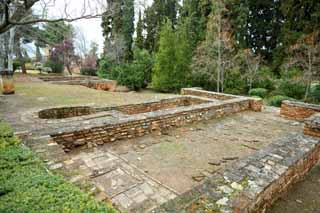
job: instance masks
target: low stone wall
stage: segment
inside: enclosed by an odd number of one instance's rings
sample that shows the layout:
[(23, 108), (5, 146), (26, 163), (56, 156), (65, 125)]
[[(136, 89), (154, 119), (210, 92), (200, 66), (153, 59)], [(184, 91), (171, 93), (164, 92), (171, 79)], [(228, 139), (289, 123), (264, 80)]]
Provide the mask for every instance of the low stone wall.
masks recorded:
[(69, 77), (61, 76), (49, 76), (45, 77), (40, 77), (40, 79), (47, 82), (51, 82), (56, 84), (67, 85), (79, 85), (98, 90), (110, 91), (112, 92), (116, 91), (117, 87), (117, 82), (112, 80), (102, 79), (97, 78), (99, 77), (89, 76), (73, 76)]
[(155, 131), (163, 131), (168, 128), (179, 127), (193, 122), (197, 122), (207, 120), (224, 116), (250, 109), (250, 100), (245, 98), (240, 99), (229, 100), (222, 103), (207, 103), (185, 107), (178, 107), (176, 108), (145, 113), (122, 117), (115, 120), (106, 121), (105, 123), (95, 124), (92, 126), (82, 127), (74, 129), (69, 129), (63, 132), (54, 133), (50, 134), (54, 141), (63, 146), (65, 151), (69, 151), (76, 147), (86, 145), (89, 147), (100, 145), (118, 140), (139, 137)]
[[(184, 88), (181, 90), (181, 94), (184, 95), (188, 95), (201, 97), (210, 99), (221, 100), (221, 101), (239, 98), (243, 97), (242, 96), (230, 95), (231, 94), (220, 93), (208, 91), (203, 90), (199, 88)], [(263, 100), (260, 98), (253, 98), (251, 97), (247, 99), (250, 99), (250, 109), (257, 112), (261, 112), (263, 107)]]
[(294, 134), (282, 139), (257, 152), (253, 155), (245, 159), (239, 161), (226, 170), (221, 174), (217, 173), (211, 177), (199, 186), (182, 195), (158, 208), (155, 212), (201, 212), (205, 210), (208, 212), (234, 212), (236, 213), (245, 212), (249, 213), (254, 212), (265, 212), (272, 204), (276, 200), (286, 192), (290, 186), (303, 178), (305, 174), (319, 162), (320, 154), (320, 140), (315, 138), (304, 136), (300, 134)]
[(318, 114), (315, 114), (305, 121), (304, 132), (305, 135), (308, 135), (316, 137), (320, 137), (320, 113), (316, 113)]
[(38, 117), (41, 119), (58, 119), (69, 118), (79, 116), (89, 115), (97, 112), (96, 111), (94, 108), (87, 106), (79, 106), (75, 107), (65, 107), (55, 108), (45, 109), (38, 112)]
[(190, 95), (195, 96), (208, 98), (212, 99), (223, 100), (228, 100), (236, 98), (239, 98), (240, 96), (231, 95), (223, 93), (219, 93), (215, 92), (207, 91), (197, 88), (184, 88), (181, 90), (181, 94), (184, 95)]
[(71, 80), (75, 81), (88, 80), (99, 80), (99, 78), (94, 76), (68, 76), (70, 77), (66, 76), (42, 76), (38, 78), (40, 79), (47, 82), (54, 81), (73, 81)]
[(285, 117), (286, 118), (295, 120), (302, 121), (307, 118), (308, 118), (314, 114), (320, 112), (320, 105), (310, 104), (301, 102), (287, 101), (283, 101), (281, 106), (281, 110), (280, 112), (281, 116)]
[(159, 101), (149, 102), (138, 104), (125, 105), (117, 107), (114, 108), (114, 109), (129, 115), (144, 113), (149, 112), (167, 109), (177, 108), (175, 107), (189, 106), (201, 104), (210, 102), (209, 101), (209, 100), (198, 98), (189, 97), (185, 96), (185, 97), (166, 99), (164, 99)]

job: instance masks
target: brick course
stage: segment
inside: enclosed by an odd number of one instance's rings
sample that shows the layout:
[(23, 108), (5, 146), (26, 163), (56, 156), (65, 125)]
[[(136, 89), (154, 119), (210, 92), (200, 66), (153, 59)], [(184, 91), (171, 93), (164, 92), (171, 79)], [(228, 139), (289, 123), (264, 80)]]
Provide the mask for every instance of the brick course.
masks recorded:
[(320, 112), (320, 106), (318, 105), (305, 103), (301, 102), (287, 101), (283, 101), (281, 107), (280, 115), (286, 118), (294, 120), (302, 121), (307, 118), (318, 112)]

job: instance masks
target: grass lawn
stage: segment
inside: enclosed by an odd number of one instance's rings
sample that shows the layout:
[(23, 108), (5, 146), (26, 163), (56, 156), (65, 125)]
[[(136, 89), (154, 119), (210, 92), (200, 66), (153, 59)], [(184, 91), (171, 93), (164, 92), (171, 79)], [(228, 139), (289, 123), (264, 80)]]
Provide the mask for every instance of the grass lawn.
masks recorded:
[(117, 105), (137, 103), (149, 100), (159, 99), (171, 96), (173, 94), (168, 94), (156, 93), (151, 91), (133, 92), (125, 93), (101, 91), (82, 86), (72, 85), (58, 85), (46, 82), (36, 81), (37, 79), (35, 75), (24, 75), (17, 74), (15, 77), (15, 83), (16, 97), (12, 97), (11, 99), (17, 99), (17, 104), (21, 103), (22, 107), (43, 107), (63, 105), (78, 105), (82, 104), (105, 105)]
[(0, 120), (0, 212), (73, 212), (116, 212), (113, 208), (101, 202), (95, 200), (87, 194), (82, 192), (76, 187), (71, 184), (66, 182), (62, 177), (51, 173), (46, 169), (44, 165), (31, 151), (19, 144), (19, 142), (13, 135), (11, 128)]

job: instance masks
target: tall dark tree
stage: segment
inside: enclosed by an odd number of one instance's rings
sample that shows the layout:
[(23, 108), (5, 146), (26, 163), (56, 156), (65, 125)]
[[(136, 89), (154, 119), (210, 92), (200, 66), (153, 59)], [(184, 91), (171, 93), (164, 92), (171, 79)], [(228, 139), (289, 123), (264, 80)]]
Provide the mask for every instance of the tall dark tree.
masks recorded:
[(136, 33), (135, 46), (140, 49), (143, 49), (144, 48), (144, 44), (143, 29), (143, 22), (142, 18), (141, 11), (139, 11), (139, 16), (136, 29)]
[(228, 2), (228, 7), (233, 18), (234, 31), (236, 32), (236, 37), (240, 46), (240, 47), (253, 49), (256, 54), (260, 54), (266, 59), (270, 61), (272, 57), (273, 50), (278, 47), (283, 19), (283, 17), (280, 9), (281, 5), (281, 1), (275, 0), (268, 1), (264, 0), (233, 0), (230, 2)]
[(197, 45), (199, 41), (203, 40), (205, 37), (206, 29), (208, 18), (212, 9), (212, 2), (209, 0), (184, 0), (180, 11), (180, 15), (179, 19), (184, 20), (184, 19), (188, 19), (189, 20), (185, 23), (188, 23), (189, 33), (189, 37), (190, 37), (192, 42), (193, 42), (192, 46), (196, 46)]
[(105, 39), (105, 44), (104, 53), (117, 63), (121, 63), (132, 60), (132, 48), (134, 28), (134, 0), (108, 0), (108, 10), (104, 14), (102, 18), (102, 24), (103, 32)]
[(145, 26), (147, 33), (146, 44), (146, 48), (150, 51), (155, 51), (157, 48), (157, 42), (159, 39), (159, 33), (161, 26), (165, 19), (169, 19), (173, 26), (175, 26), (177, 22), (177, 18), (178, 2), (177, 0), (155, 0), (152, 5), (148, 8), (146, 9)]

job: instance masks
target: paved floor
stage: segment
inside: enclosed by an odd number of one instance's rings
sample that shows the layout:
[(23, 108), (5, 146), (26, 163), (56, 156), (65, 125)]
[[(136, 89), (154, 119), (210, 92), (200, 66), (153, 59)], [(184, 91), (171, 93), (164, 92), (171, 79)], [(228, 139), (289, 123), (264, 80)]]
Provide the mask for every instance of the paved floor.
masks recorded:
[(283, 119), (277, 115), (277, 111), (270, 110), (259, 113), (249, 111), (233, 115), (229, 117), (183, 127), (166, 132), (161, 135), (154, 134), (130, 140), (119, 141), (90, 149), (83, 147), (66, 154), (59, 145), (45, 138), (33, 141), (28, 145), (48, 161), (49, 168), (56, 169), (66, 176), (70, 181), (78, 184), (83, 188), (88, 188), (97, 198), (105, 201), (110, 200), (123, 212), (141, 212), (149, 211), (163, 203), (187, 191), (201, 183), (206, 178), (217, 172), (221, 172), (226, 166), (239, 159), (251, 154), (277, 139), (286, 135), (288, 131), (297, 132), (302, 131), (301, 124)]

